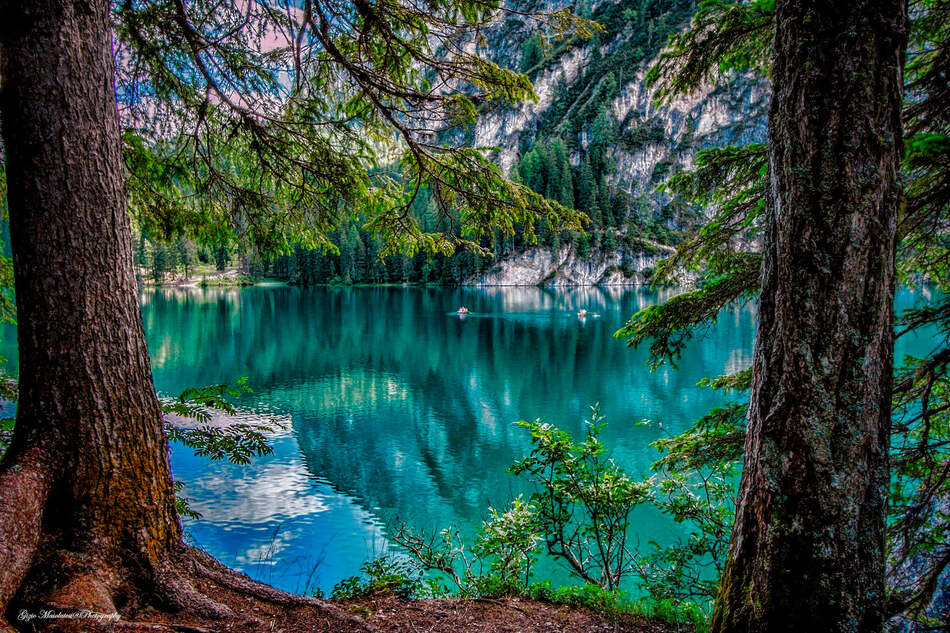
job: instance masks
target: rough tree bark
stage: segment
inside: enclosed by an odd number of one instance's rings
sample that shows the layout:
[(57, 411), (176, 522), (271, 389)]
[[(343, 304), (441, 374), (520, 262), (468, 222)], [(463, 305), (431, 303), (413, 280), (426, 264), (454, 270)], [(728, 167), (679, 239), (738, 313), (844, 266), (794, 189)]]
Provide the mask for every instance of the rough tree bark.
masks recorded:
[(759, 320), (744, 466), (731, 545), (712, 625), (715, 632), (834, 631), (881, 631), (884, 602), (884, 516), (887, 487), (893, 341), (892, 336), (895, 240), (899, 201), (901, 71), (906, 35), (906, 3), (899, 0), (828, 2), (817, 0), (779, 0), (776, 7), (774, 91), (769, 117), (771, 189), (766, 225)]
[[(10, 224), (19, 326), (20, 392), (15, 435), (1, 476), (24, 481), (25, 473), (42, 468), (49, 504), (57, 509), (45, 515), (40, 531), (29, 527), (34, 541), (40, 532), (57, 535), (64, 547), (75, 554), (78, 568), (99, 565), (93, 559), (114, 557), (118, 548), (131, 548), (143, 554), (143, 563), (155, 564), (180, 537), (159, 406), (154, 393), (131, 265), (131, 234), (125, 199), (123, 167), (113, 82), (107, 2), (41, 1), (3, 6), (2, 55), (2, 116), (9, 189)], [(6, 571), (0, 586), (0, 602), (9, 601), (23, 562), (11, 566), (0, 561)], [(4, 550), (29, 560), (19, 542), (2, 539)], [(21, 529), (22, 521), (4, 519), (4, 531)], [(31, 455), (29, 468), (14, 469)]]
[[(146, 603), (205, 616), (234, 616), (233, 611), (196, 590), (195, 578), (273, 601), (325, 607), (316, 601), (287, 595), (234, 574), (206, 555), (183, 545), (175, 508), (166, 437), (152, 380), (133, 274), (130, 222), (126, 207), (108, 0), (33, 0), (27, 3), (0, 1), (0, 62), (2, 123), (18, 316), (20, 391), (14, 438), (0, 468), (0, 614), (15, 602), (114, 612)], [(0, 630), (9, 627), (0, 616)]]

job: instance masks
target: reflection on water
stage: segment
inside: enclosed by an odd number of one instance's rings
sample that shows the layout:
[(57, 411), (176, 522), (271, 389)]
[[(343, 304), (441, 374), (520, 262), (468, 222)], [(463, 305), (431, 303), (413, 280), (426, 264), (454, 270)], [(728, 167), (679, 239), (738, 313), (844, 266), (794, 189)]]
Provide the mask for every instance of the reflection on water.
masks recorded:
[[(681, 429), (722, 399), (719, 394), (695, 386), (700, 377), (738, 370), (750, 364), (755, 311), (749, 307), (726, 310), (709, 334), (685, 353), (678, 372), (667, 368), (648, 372), (645, 351), (629, 349), (612, 335), (632, 313), (671, 294), (619, 288), (583, 288), (552, 291), (532, 288), (439, 289), (395, 288), (322, 289), (254, 288), (147, 291), (141, 299), (158, 392), (171, 395), (189, 386), (226, 382), (246, 374), (254, 392), (240, 403), (249, 414), (283, 419), (287, 430), (275, 437), (275, 454), (244, 466), (213, 464), (175, 449), (173, 472), (186, 483), (186, 495), (204, 518), (187, 524), (193, 539), (227, 563), (289, 590), (329, 589), (341, 578), (356, 573), (361, 562), (387, 549), (386, 526), (401, 520), (429, 530), (456, 524), (469, 533), (479, 525), (489, 504), (500, 506), (526, 488), (504, 470), (530, 448), (525, 433), (512, 424), (518, 419), (539, 417), (580, 434), (590, 405), (598, 401), (610, 424), (604, 435), (615, 455), (633, 474), (646, 472), (655, 455), (648, 442)], [(635, 517), (639, 541), (670, 540), (678, 529), (645, 509)], [(645, 417), (662, 422), (662, 428), (634, 426)], [(462, 304), (472, 312), (463, 319), (453, 312)], [(579, 308), (598, 315), (578, 320)]]
[[(210, 462), (178, 447), (172, 454), (174, 475), (186, 483), (185, 494), (202, 519), (185, 523), (190, 538), (229, 565), (290, 591), (330, 590), (341, 578), (357, 573), (360, 563), (387, 550), (386, 527), (399, 519), (428, 530), (456, 524), (467, 534), (478, 527), (490, 503), (499, 506), (526, 489), (503, 470), (530, 448), (524, 433), (511, 424), (518, 419), (539, 417), (579, 434), (590, 403), (599, 402), (610, 424), (603, 435), (617, 458), (633, 475), (645, 472), (656, 456), (648, 444), (656, 438), (678, 432), (723, 399), (721, 394), (696, 387), (698, 379), (746, 368), (751, 362), (755, 315), (753, 307), (725, 309), (716, 324), (689, 345), (676, 371), (664, 367), (651, 373), (645, 365), (646, 351), (629, 349), (612, 335), (631, 314), (672, 294), (641, 289), (603, 288), (562, 289), (504, 288), (444, 290), (409, 288), (311, 289), (271, 288), (151, 290), (142, 294), (141, 303), (158, 393), (173, 396), (185, 388), (248, 378), (254, 391), (237, 403), (248, 419), (267, 418), (284, 426), (273, 437), (274, 453), (244, 466)], [(643, 509), (634, 516), (635, 540), (669, 542), (683, 528)], [(930, 332), (901, 336), (895, 358), (929, 352)], [(15, 329), (0, 327), (0, 351), (15, 372)], [(925, 297), (926, 293), (898, 292), (898, 311)], [(473, 312), (462, 320), (453, 312), (462, 304)], [(564, 572), (544, 567), (541, 572), (566, 580)], [(580, 307), (600, 316), (577, 319)], [(663, 425), (634, 426), (646, 417)]]

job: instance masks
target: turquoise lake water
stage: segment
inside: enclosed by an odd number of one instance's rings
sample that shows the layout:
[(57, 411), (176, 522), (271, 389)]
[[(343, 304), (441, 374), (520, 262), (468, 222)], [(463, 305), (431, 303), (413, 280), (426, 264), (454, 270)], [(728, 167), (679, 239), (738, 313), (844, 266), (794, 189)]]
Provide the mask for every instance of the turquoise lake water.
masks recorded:
[[(750, 364), (754, 331), (754, 308), (727, 310), (710, 333), (685, 353), (678, 371), (667, 368), (649, 372), (645, 350), (632, 350), (612, 335), (631, 314), (667, 295), (640, 289), (579, 288), (553, 291), (534, 288), (434, 289), (414, 288), (248, 288), (150, 291), (141, 300), (158, 393), (170, 396), (190, 386), (225, 382), (246, 375), (254, 392), (239, 402), (246, 416), (283, 422), (286, 430), (274, 437), (274, 454), (244, 466), (208, 462), (183, 450), (173, 450), (174, 476), (186, 482), (184, 494), (204, 518), (186, 523), (191, 539), (227, 564), (290, 591), (329, 590), (342, 578), (358, 573), (360, 563), (388, 551), (387, 529), (400, 521), (429, 532), (456, 525), (470, 535), (486, 516), (488, 506), (500, 507), (529, 487), (504, 470), (530, 450), (528, 435), (513, 422), (538, 417), (580, 435), (591, 404), (599, 402), (608, 424), (603, 436), (618, 461), (632, 474), (646, 473), (657, 455), (648, 443), (682, 429), (722, 399), (719, 393), (695, 386), (699, 378), (739, 370)], [(635, 513), (635, 536), (643, 543), (674, 539), (682, 528), (645, 508)], [(570, 580), (563, 571), (541, 568), (565, 583)], [(472, 312), (462, 320), (452, 312), (462, 304)], [(581, 306), (592, 314), (582, 321), (576, 315)], [(649, 427), (635, 425), (646, 418), (655, 422)]]
[[(529, 487), (504, 470), (530, 450), (528, 435), (513, 422), (537, 417), (580, 435), (591, 404), (599, 402), (608, 424), (603, 436), (615, 459), (633, 475), (645, 474), (657, 455), (648, 443), (682, 430), (726, 397), (695, 384), (702, 378), (741, 370), (751, 363), (755, 321), (754, 306), (727, 308), (713, 326), (687, 348), (677, 370), (665, 367), (649, 372), (646, 351), (629, 349), (612, 335), (634, 312), (674, 293), (644, 289), (586, 288), (555, 290), (532, 288), (327, 288), (255, 287), (240, 289), (205, 288), (147, 290), (140, 296), (156, 387), (161, 396), (173, 396), (185, 388), (233, 381), (246, 375), (254, 392), (235, 400), (243, 419), (278, 422), (283, 428), (272, 436), (274, 452), (245, 466), (210, 461), (173, 446), (172, 471), (185, 485), (183, 494), (204, 518), (184, 521), (189, 539), (229, 565), (291, 592), (330, 591), (339, 580), (357, 573), (362, 562), (390, 551), (387, 529), (401, 521), (430, 532), (452, 525), (471, 535), (486, 516), (489, 504), (499, 508)], [(645, 507), (634, 512), (634, 541), (668, 543), (684, 529)], [(927, 348), (926, 338), (904, 338), (897, 355)], [(0, 355), (14, 357), (14, 332), (7, 327), (0, 342)], [(541, 567), (560, 582), (570, 582), (563, 570)], [(917, 295), (902, 291), (897, 303), (907, 307)], [(452, 313), (461, 304), (472, 310), (464, 319)], [(575, 313), (583, 306), (591, 315), (581, 321)]]

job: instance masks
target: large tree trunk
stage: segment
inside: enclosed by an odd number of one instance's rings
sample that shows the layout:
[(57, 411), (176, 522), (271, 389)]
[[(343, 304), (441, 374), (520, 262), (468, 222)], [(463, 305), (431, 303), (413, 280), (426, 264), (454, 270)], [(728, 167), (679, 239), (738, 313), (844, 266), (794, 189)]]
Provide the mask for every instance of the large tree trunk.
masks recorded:
[[(346, 616), (318, 601), (288, 595), (231, 572), (206, 555), (183, 545), (177, 516), (162, 417), (153, 386), (133, 273), (130, 222), (127, 212), (115, 90), (108, 0), (36, 0), (24, 3), (0, 1), (0, 59), (2, 123), (18, 316), (20, 391), (14, 439), (0, 466), (0, 630), (8, 630), (2, 615), (12, 603), (129, 613), (144, 605), (183, 610), (200, 617), (237, 617), (232, 610), (196, 590), (195, 578), (239, 594), (281, 604), (315, 607), (343, 622)], [(80, 630), (89, 631), (98, 621), (81, 620)]]
[(731, 545), (711, 630), (718, 632), (881, 631), (884, 603), (884, 517), (887, 488), (893, 339), (892, 335), (895, 239), (899, 200), (901, 73), (907, 10), (902, 0), (828, 2), (821, 0), (779, 0), (776, 9), (774, 93), (769, 117), (771, 188), (764, 249), (761, 298), (744, 466)]
[[(3, 477), (11, 478), (25, 467), (45, 469), (49, 508), (39, 525), (25, 526), (21, 520), (3, 515), (4, 530), (26, 530), (34, 540), (54, 538), (73, 560), (60, 562), (72, 576), (134, 552), (144, 570), (153, 566), (181, 541), (160, 410), (153, 386), (136, 292), (113, 77), (108, 1), (41, 0), (27, 3), (4, 3), (2, 33), (2, 121), (9, 191), (8, 197), (18, 316), (20, 391), (14, 440), (5, 459)], [(6, 605), (33, 553), (4, 539), (0, 569), (0, 604)], [(18, 511), (4, 504), (4, 513)]]

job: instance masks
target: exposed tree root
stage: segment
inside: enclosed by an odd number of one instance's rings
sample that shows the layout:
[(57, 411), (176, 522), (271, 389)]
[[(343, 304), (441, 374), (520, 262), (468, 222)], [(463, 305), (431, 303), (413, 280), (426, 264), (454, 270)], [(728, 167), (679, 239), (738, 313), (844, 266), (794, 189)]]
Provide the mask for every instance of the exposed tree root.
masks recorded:
[(273, 603), (284, 606), (305, 606), (326, 607), (326, 603), (315, 598), (288, 593), (251, 579), (245, 575), (228, 568), (206, 553), (198, 549), (186, 546), (184, 556), (188, 557), (194, 566), (195, 573), (223, 587)]
[(2, 630), (2, 612), (16, 593), (30, 568), (39, 545), (42, 533), (43, 511), (52, 487), (54, 468), (47, 452), (40, 448), (34, 447), (21, 452), (12, 459), (5, 460), (0, 475), (0, 630)]
[[(283, 592), (225, 567), (208, 554), (186, 545), (177, 546), (156, 564), (146, 565), (129, 560), (108, 552), (108, 547), (96, 552), (95, 559), (65, 551), (42, 550), (49, 537), (45, 532), (43, 514), (58, 473), (45, 450), (31, 447), (8, 460), (0, 472), (0, 633), (15, 633), (20, 625), (30, 630), (69, 631), (137, 631), (161, 633), (203, 633), (214, 630), (269, 631), (280, 627), (280, 613), (302, 613), (327, 623), (327, 629), (381, 633), (379, 628), (322, 600)], [(46, 610), (75, 616), (70, 618), (19, 620), (20, 605), (6, 613), (10, 621), (2, 619), (14, 598), (29, 612), (36, 614)], [(274, 605), (265, 624), (254, 605)]]
[[(290, 594), (252, 580), (245, 575), (229, 569), (207, 554), (189, 546), (182, 545), (173, 550), (146, 578), (130, 569), (118, 569), (102, 563), (79, 565), (73, 564), (77, 557), (70, 552), (54, 552), (48, 559), (62, 562), (49, 567), (59, 569), (53, 589), (36, 597), (19, 594), (18, 601), (25, 600), (8, 614), (14, 621), (0, 624), (0, 633), (14, 633), (12, 625), (25, 626), (26, 630), (62, 633), (86, 633), (112, 631), (155, 633), (208, 633), (212, 631), (290, 631), (281, 624), (284, 618), (326, 622), (322, 630), (374, 633), (381, 633), (379, 628), (326, 602), (314, 598)], [(16, 619), (21, 607), (35, 618), (21, 622)], [(47, 611), (68, 616), (50, 619), (41, 616)]]
[(240, 619), (248, 617), (237, 614), (229, 607), (211, 598), (197, 589), (194, 584), (194, 577), (178, 563), (169, 561), (155, 573), (156, 597), (170, 606), (177, 612), (212, 619)]
[(192, 560), (196, 573), (218, 585), (243, 595), (248, 595), (263, 601), (286, 607), (304, 607), (317, 610), (334, 619), (360, 630), (379, 633), (379, 629), (329, 603), (315, 598), (288, 593), (251, 579), (245, 575), (228, 568), (206, 553), (195, 548), (187, 547), (184, 555)]
[(102, 578), (90, 573), (76, 574), (62, 586), (50, 593), (43, 601), (44, 606), (61, 611), (68, 611), (86, 609), (100, 614), (107, 615), (118, 613), (112, 598), (112, 590)]

